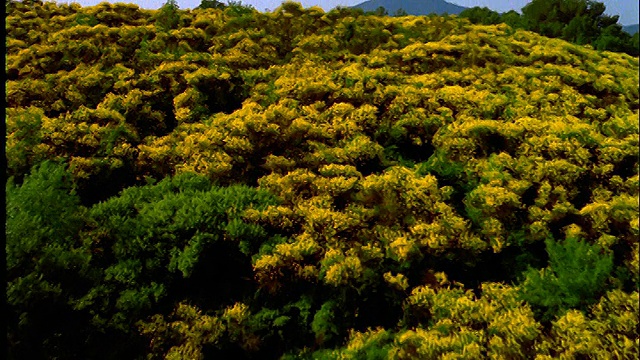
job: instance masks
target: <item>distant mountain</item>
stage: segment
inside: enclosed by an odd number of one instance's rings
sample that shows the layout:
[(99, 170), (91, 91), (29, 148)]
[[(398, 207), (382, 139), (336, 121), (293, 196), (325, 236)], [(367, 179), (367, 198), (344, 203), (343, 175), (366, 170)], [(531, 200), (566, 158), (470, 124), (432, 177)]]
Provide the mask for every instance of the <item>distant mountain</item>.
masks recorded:
[(353, 6), (353, 8), (360, 8), (365, 11), (374, 11), (381, 6), (385, 8), (389, 15), (393, 15), (397, 10), (402, 9), (409, 15), (415, 15), (444, 14), (458, 14), (468, 8), (449, 3), (443, 0), (370, 0)]
[(623, 30), (631, 35), (633, 35), (639, 31), (640, 24), (634, 24), (632, 25), (622, 26)]

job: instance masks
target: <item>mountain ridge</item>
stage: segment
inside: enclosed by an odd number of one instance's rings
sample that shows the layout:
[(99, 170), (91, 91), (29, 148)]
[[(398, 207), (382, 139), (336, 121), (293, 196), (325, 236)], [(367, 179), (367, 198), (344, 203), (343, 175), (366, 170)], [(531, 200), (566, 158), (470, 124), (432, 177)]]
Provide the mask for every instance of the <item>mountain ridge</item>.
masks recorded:
[(639, 32), (640, 24), (632, 24), (630, 25), (622, 25), (622, 27), (623, 31), (624, 31), (630, 34), (630, 35), (634, 35), (635, 33)]
[(393, 0), (369, 0), (353, 6), (351, 8), (359, 8), (365, 11), (374, 11), (381, 6), (387, 10), (389, 14), (394, 14), (397, 10), (402, 9), (409, 15), (427, 15), (435, 13), (440, 15), (446, 13), (456, 15), (469, 8), (449, 3), (443, 0), (405, 0), (401, 1)]

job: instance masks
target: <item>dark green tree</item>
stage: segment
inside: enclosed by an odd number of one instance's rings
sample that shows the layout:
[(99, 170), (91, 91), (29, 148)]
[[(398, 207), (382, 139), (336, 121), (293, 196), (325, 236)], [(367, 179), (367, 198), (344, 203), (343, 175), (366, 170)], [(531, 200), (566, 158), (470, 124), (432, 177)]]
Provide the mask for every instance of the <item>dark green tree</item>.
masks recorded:
[(236, 17), (240, 17), (251, 14), (256, 10), (253, 6), (249, 4), (243, 4), (242, 1), (235, 1), (231, 0), (226, 4), (228, 4), (226, 8), (229, 15)]
[(501, 23), (501, 18), (499, 13), (490, 9), (486, 7), (479, 7), (475, 6), (477, 7), (470, 8), (463, 11), (458, 15), (461, 17), (468, 18), (472, 23), (477, 24), (491, 25)]
[(640, 44), (639, 39), (640, 33), (636, 32), (632, 37), (629, 43), (629, 51), (628, 53), (634, 56), (638, 56), (640, 53)]
[(396, 10), (393, 15), (395, 17), (399, 17), (406, 16), (409, 14), (402, 8), (400, 8)]
[(618, 22), (619, 16), (610, 16), (605, 14), (606, 7), (603, 3), (589, 0), (534, 0), (522, 8), (522, 18), (524, 26), (527, 30), (533, 31), (548, 37), (559, 38), (578, 44), (589, 44), (600, 50), (614, 51), (632, 53), (633, 49), (632, 40), (630, 36), (624, 32)]
[(589, 44), (593, 42), (598, 36), (597, 29), (593, 26), (593, 22), (591, 20), (588, 16), (583, 15), (574, 18), (563, 28), (562, 33), (562, 38), (566, 40), (580, 45)]
[(511, 10), (501, 15), (501, 22), (506, 24), (515, 29), (516, 28), (522, 28), (524, 27), (523, 20), (520, 14), (514, 10)]
[(621, 29), (623, 28), (618, 24), (612, 24), (603, 29), (598, 36), (592, 43), (597, 50), (603, 50), (619, 52), (626, 52), (631, 53), (633, 52), (632, 43), (632, 37)]
[(389, 15), (387, 10), (383, 6), (379, 6), (376, 10), (367, 12), (365, 13), (366, 15), (383, 16), (387, 16)]
[(176, 0), (168, 0), (163, 5), (158, 11), (156, 15), (156, 25), (162, 30), (166, 31), (177, 28), (179, 24), (180, 20), (179, 7)]
[(200, 4), (197, 8), (200, 9), (207, 9), (211, 8), (216, 9), (223, 9), (226, 7), (225, 4), (216, 0), (202, 0)]
[(337, 6), (331, 10), (325, 15), (334, 22), (338, 19), (345, 18), (350, 16), (356, 18), (365, 14), (364, 10), (360, 8), (356, 8), (343, 6)]
[(533, 0), (524, 7), (522, 9), (523, 18), (528, 30), (534, 31), (548, 37), (561, 37), (563, 28), (574, 18), (587, 13), (588, 1), (584, 0)]

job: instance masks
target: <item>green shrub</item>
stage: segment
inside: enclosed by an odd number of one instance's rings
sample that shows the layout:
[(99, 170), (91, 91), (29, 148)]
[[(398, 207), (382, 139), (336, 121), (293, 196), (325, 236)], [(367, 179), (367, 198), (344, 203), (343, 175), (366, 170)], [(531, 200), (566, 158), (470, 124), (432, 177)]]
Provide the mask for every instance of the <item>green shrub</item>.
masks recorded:
[(70, 302), (87, 288), (86, 277), (90, 256), (79, 240), (78, 234), (83, 225), (86, 209), (79, 205), (79, 200), (72, 190), (70, 178), (63, 165), (47, 161), (34, 168), (21, 185), (16, 185), (11, 177), (6, 184), (6, 238), (7, 286), (8, 322), (9, 356), (16, 358), (32, 358), (68, 355), (82, 340), (72, 334), (83, 327), (76, 321), (64, 321), (71, 312)]
[(568, 236), (565, 241), (559, 242), (552, 239), (547, 239), (546, 244), (549, 257), (549, 267), (539, 270), (531, 268), (525, 272), (525, 278), (522, 286), (524, 299), (535, 309), (543, 322), (551, 321), (557, 316), (562, 316), (565, 311), (571, 309), (582, 309), (598, 300), (601, 295), (606, 291), (607, 280), (613, 268), (613, 255), (597, 245), (593, 245), (572, 236)]

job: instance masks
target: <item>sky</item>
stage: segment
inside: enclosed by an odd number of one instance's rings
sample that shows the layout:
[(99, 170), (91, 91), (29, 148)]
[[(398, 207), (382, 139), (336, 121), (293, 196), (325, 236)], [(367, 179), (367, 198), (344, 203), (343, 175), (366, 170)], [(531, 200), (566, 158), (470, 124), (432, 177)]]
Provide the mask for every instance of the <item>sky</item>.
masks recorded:
[[(601, 0), (598, 2), (603, 2), (607, 9), (606, 13), (610, 15), (620, 15), (619, 23), (623, 25), (628, 25), (640, 23), (639, 6), (640, 2), (637, 0)], [(530, 0), (446, 0), (447, 2), (458, 5), (468, 7), (480, 6), (481, 7), (487, 7), (495, 11), (504, 12), (511, 10), (515, 10), (519, 12)], [(346, 6), (352, 6), (363, 2), (365, 0), (298, 0), (305, 8), (318, 5), (327, 11), (339, 5)], [(241, 0), (243, 4), (251, 5), (260, 11), (273, 10), (281, 4), (282, 0)], [(167, 0), (122, 0), (122, 2), (138, 4), (140, 7), (148, 9), (157, 9)], [(176, 0), (181, 9), (194, 8), (200, 4), (201, 0)], [(76, 2), (84, 6), (96, 5), (104, 0), (58, 0), (58, 2)], [(112, 0), (108, 2), (117, 2), (116, 0)], [(228, 2), (224, 0), (222, 2)]]

